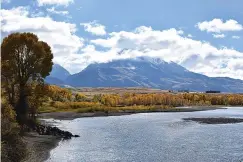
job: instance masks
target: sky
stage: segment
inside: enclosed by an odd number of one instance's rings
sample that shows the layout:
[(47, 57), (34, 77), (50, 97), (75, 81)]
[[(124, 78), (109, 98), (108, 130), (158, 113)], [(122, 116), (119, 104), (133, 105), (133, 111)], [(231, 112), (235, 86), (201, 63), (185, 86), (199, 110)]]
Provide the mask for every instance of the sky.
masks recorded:
[(36, 34), (40, 40), (47, 42), (51, 47), (54, 55), (54, 62), (59, 64), (65, 68), (72, 74), (79, 72), (86, 68), (89, 64), (107, 62), (118, 59), (133, 58), (143, 56), (158, 57), (168, 62), (172, 61), (179, 64), (191, 71), (214, 77), (218, 76), (223, 77), (229, 77), (239, 79), (243, 79), (243, 0), (184, 0), (182, 1), (174, 0), (68, 0), (1, 0), (1, 40), (6, 36), (14, 32), (32, 32)]

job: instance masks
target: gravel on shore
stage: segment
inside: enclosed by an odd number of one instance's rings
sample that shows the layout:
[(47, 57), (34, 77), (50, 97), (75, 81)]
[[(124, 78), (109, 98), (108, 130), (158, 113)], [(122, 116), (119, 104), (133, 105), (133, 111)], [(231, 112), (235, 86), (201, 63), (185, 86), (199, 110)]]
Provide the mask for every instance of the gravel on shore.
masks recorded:
[(48, 159), (50, 155), (50, 151), (57, 146), (59, 142), (61, 139), (60, 137), (49, 135), (40, 135), (36, 132), (28, 132), (23, 138), (24, 141), (26, 142), (29, 153), (29, 155), (24, 162), (42, 162)]

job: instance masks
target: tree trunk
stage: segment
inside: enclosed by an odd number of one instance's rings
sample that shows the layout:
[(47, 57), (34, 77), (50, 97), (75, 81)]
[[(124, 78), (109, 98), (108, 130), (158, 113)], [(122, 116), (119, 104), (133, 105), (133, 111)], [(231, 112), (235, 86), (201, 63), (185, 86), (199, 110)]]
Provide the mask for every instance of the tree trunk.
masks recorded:
[(10, 103), (14, 108), (15, 104), (15, 91), (14, 86), (15, 86), (12, 82), (11, 86), (10, 95), (11, 93), (10, 98)]
[(27, 120), (28, 116), (28, 106), (27, 97), (25, 93), (25, 87), (24, 85), (20, 85), (19, 98), (18, 102), (16, 106), (17, 121), (21, 124), (25, 124)]

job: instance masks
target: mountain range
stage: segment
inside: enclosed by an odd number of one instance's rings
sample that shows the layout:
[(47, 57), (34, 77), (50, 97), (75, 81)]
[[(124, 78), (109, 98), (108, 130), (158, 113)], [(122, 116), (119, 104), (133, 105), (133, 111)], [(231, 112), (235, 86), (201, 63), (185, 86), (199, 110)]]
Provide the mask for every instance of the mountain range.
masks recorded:
[(71, 75), (67, 70), (58, 64), (54, 64), (52, 68), (52, 70), (50, 74), (50, 75), (45, 78), (45, 81), (50, 84), (61, 85), (65, 85), (65, 81), (67, 78), (68, 77)]
[(243, 81), (238, 79), (234, 79), (226, 77), (210, 77), (200, 74), (192, 72), (177, 64), (173, 62), (166, 62), (158, 58), (144, 57), (139, 57), (137, 58), (131, 59), (115, 60), (111, 62), (105, 63), (97, 63), (91, 64), (86, 68), (80, 72), (72, 75), (65, 69), (59, 65), (55, 64), (51, 73), (46, 79), (46, 82), (52, 84), (61, 85), (59, 86), (67, 85), (75, 87), (144, 87), (164, 89), (171, 90), (181, 90), (200, 91), (215, 90), (225, 92), (243, 92)]

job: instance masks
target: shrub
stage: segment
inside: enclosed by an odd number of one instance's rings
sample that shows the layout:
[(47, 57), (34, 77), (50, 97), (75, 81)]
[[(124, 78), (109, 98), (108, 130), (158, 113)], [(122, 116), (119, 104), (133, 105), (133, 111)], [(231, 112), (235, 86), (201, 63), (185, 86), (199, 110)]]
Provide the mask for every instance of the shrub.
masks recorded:
[(86, 101), (87, 101), (87, 98), (84, 94), (78, 93), (76, 94), (75, 95), (75, 101), (79, 102)]
[(1, 160), (5, 162), (16, 162), (20, 161), (26, 157), (27, 153), (27, 149), (25, 144), (22, 139), (20, 135), (19, 136), (20, 129), (16, 121), (15, 120), (15, 113), (10, 105), (3, 101), (2, 100), (1, 109), (1, 141), (2, 139), (1, 146)]

